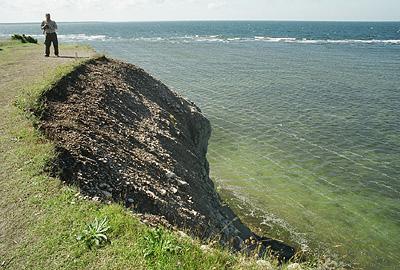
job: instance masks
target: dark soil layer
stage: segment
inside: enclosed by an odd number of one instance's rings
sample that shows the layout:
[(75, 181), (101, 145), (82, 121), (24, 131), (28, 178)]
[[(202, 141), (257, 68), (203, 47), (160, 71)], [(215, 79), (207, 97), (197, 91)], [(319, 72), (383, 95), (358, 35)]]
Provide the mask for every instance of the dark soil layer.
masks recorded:
[[(44, 108), (40, 116), (41, 120), (40, 127), (48, 137), (56, 143), (58, 156), (53, 165), (53, 170), (63, 181), (79, 186), (83, 194), (99, 200), (122, 202), (136, 212), (144, 214), (144, 218), (185, 229), (204, 239), (216, 237), (226, 243), (234, 243), (235, 249), (242, 249), (245, 244), (242, 240), (253, 236), (260, 240), (235, 215), (228, 207), (223, 205), (209, 177), (209, 167), (206, 157), (208, 142), (211, 132), (210, 122), (201, 114), (199, 107), (170, 90), (163, 84), (136, 66), (102, 57), (86, 63), (60, 81), (42, 97)], [(281, 242), (264, 238), (265, 247), (269, 247), (282, 257), (288, 258), (294, 255), (294, 250)]]

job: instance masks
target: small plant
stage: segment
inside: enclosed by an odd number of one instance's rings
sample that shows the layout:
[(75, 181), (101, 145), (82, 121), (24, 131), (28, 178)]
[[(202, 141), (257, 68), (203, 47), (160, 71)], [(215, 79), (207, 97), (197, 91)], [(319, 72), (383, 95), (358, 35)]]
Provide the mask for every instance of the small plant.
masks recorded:
[(144, 257), (146, 258), (155, 256), (167, 253), (179, 253), (182, 249), (174, 240), (171, 236), (167, 234), (160, 228), (156, 228), (149, 231), (145, 237), (146, 242), (146, 246), (143, 251), (144, 253)]
[(106, 216), (105, 218), (99, 221), (97, 218), (92, 222), (86, 226), (86, 227), (82, 232), (82, 234), (78, 235), (77, 238), (78, 241), (83, 241), (90, 250), (94, 247), (100, 247), (109, 242), (109, 240), (106, 234), (106, 233), (110, 228), (108, 225), (108, 221)]

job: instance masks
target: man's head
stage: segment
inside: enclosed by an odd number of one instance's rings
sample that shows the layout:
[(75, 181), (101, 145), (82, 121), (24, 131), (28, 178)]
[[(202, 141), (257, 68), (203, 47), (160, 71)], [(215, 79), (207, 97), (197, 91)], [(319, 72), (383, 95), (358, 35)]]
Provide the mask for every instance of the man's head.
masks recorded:
[(46, 13), (45, 16), (47, 21), (49, 21), (51, 18), (50, 14), (48, 13)]

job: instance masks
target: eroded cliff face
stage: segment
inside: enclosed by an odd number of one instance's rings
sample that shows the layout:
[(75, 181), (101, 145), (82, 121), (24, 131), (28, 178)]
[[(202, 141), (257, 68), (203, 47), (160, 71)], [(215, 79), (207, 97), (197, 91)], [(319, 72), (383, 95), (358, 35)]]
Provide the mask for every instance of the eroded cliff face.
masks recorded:
[(42, 97), (45, 109), (41, 116), (41, 128), (50, 139), (54, 140), (57, 146), (58, 157), (53, 164), (54, 171), (66, 182), (75, 184), (80, 187), (82, 193), (96, 200), (123, 202), (128, 207), (137, 212), (145, 214), (144, 218), (156, 220), (181, 228), (187, 229), (195, 235), (204, 238), (217, 237), (225, 242), (235, 239), (236, 248), (240, 248), (240, 239), (246, 239), (253, 234), (235, 215), (229, 208), (223, 205), (209, 177), (209, 167), (206, 157), (208, 142), (211, 132), (210, 124), (196, 105), (180, 96), (136, 66), (104, 58), (91, 60), (63, 79)]

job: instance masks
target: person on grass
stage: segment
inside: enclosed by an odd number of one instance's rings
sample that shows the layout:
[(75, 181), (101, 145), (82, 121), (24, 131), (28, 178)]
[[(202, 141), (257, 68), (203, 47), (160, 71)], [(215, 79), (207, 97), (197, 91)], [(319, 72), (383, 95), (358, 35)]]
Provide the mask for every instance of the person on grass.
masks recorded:
[(50, 51), (51, 43), (53, 43), (54, 50), (54, 54), (58, 57), (59, 56), (58, 43), (57, 33), (56, 32), (58, 28), (56, 22), (52, 20), (50, 14), (46, 13), (46, 20), (44, 20), (41, 24), (41, 30), (42, 28), (44, 35), (45, 33), (45, 57), (49, 57), (50, 53)]

